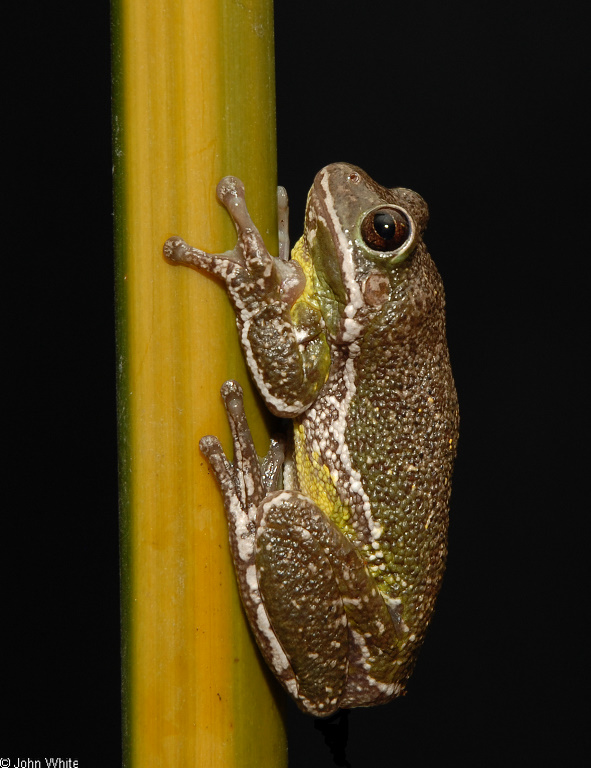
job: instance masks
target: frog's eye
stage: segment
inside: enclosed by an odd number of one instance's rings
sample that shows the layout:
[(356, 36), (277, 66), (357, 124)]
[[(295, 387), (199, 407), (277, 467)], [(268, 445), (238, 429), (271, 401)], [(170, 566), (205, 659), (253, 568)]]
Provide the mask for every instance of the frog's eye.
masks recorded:
[(407, 215), (400, 209), (390, 206), (384, 206), (368, 212), (361, 223), (360, 230), (361, 237), (366, 245), (373, 250), (381, 252), (389, 252), (398, 250), (407, 243), (412, 236), (414, 228)]

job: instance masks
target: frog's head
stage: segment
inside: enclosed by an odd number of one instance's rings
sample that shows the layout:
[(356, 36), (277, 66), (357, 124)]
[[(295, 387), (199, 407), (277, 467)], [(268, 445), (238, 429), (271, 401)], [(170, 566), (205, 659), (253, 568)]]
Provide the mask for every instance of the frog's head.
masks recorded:
[(409, 261), (422, 243), (421, 236), (428, 219), (427, 205), (417, 193), (403, 188), (388, 189), (377, 184), (361, 169), (345, 163), (335, 163), (324, 168), (317, 175), (308, 197), (304, 235), (307, 249), (316, 271), (318, 297), (328, 332), (337, 343), (352, 343), (359, 337), (368, 319), (388, 301), (407, 269)]

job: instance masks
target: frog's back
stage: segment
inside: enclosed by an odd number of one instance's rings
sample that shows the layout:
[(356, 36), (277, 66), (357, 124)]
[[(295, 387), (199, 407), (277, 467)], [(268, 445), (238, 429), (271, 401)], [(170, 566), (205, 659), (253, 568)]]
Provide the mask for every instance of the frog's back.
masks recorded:
[(377, 552), (384, 553), (369, 566), (379, 583), (395, 598), (404, 596), (404, 614), (429, 621), (445, 565), (449, 500), (458, 433), (458, 406), (445, 335), (445, 319), (443, 287), (435, 266), (424, 248), (409, 266), (409, 281), (416, 283), (415, 290), (404, 292), (402, 300), (388, 303), (374, 331), (364, 337), (358, 364), (363, 369), (351, 407), (347, 435), (352, 461), (364, 479), (365, 490), (370, 500), (373, 514), (383, 529)]
[(359, 552), (386, 598), (400, 603), (401, 620), (409, 627), (410, 637), (420, 642), (431, 616), (445, 566), (449, 499), (458, 431), (458, 408), (445, 334), (445, 305), (442, 281), (422, 242), (411, 260), (400, 267), (392, 297), (370, 321), (354, 356), (349, 348), (333, 347), (333, 363), (329, 377), (311, 413), (305, 413), (296, 429), (305, 434), (309, 453), (317, 454), (315, 483), (304, 482), (304, 491), (314, 496), (315, 488), (322, 488), (320, 505), (359, 547)]

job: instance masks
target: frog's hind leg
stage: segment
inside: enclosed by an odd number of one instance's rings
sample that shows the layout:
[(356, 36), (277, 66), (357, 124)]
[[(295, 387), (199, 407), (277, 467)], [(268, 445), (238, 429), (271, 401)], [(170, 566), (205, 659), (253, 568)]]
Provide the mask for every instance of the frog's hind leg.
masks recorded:
[(262, 465), (257, 455), (244, 411), (241, 388), (236, 382), (225, 382), (222, 393), (234, 442), (234, 463), (229, 463), (217, 438), (209, 436), (201, 439), (201, 448), (211, 464), (224, 498), (231, 548), (239, 590), (252, 630), (264, 656), (278, 678), (305, 711), (316, 716), (328, 716), (345, 702), (349, 705), (365, 701), (367, 681), (366, 665), (389, 653), (395, 640), (387, 608), (354, 545), (311, 500), (296, 490), (276, 490), (284, 449), (275, 441)]
[(297, 699), (304, 710), (317, 716), (327, 716), (342, 706), (355, 706), (388, 700), (400, 690), (395, 679), (397, 667), (396, 659), (399, 640), (388, 608), (375, 582), (354, 545), (310, 499), (296, 491), (278, 491), (267, 497), (259, 507), (256, 538), (256, 568), (260, 593), (273, 630), (285, 652), (297, 680)]
[(256, 569), (259, 588), (272, 629), (289, 661), (297, 682), (297, 690), (288, 689), (305, 711), (316, 716), (327, 716), (338, 709), (348, 674), (348, 628), (344, 602), (334, 570), (335, 561), (338, 568), (348, 556), (357, 557), (349, 544), (330, 523), (324, 514), (308, 499), (297, 491), (278, 491), (266, 499), (259, 509), (256, 542)]
[(335, 711), (347, 677), (347, 622), (343, 602), (327, 551), (338, 557), (338, 546), (343, 546), (356, 558), (352, 547), (312, 502), (297, 491), (276, 490), (283, 454), (281, 443), (273, 442), (269, 453), (262, 464), (258, 458), (244, 411), (241, 387), (236, 382), (227, 381), (221, 391), (233, 439), (234, 463), (228, 461), (217, 438), (210, 436), (202, 438), (200, 445), (212, 468), (223, 495), (229, 530), (229, 537), (239, 590), (252, 630), (265, 658), (281, 682), (307, 712), (322, 716)]

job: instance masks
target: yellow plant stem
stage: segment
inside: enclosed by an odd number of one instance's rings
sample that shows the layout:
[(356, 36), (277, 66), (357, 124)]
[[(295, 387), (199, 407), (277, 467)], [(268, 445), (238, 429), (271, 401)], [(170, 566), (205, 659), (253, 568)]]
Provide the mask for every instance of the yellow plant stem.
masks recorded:
[[(245, 182), (249, 208), (271, 250), (276, 252), (276, 173), (272, 0), (113, 0), (114, 115), (116, 202), (120, 444), (121, 448), (121, 526), (125, 766), (129, 768), (236, 766), (285, 766), (285, 736), (274, 696), (276, 688), (263, 668), (242, 616), (227, 543), (227, 529), (219, 494), (197, 445), (200, 435), (218, 434), (229, 450), (228, 431), (219, 395), (220, 385), (229, 377), (248, 385), (230, 306), (222, 287), (206, 275), (169, 266), (162, 258), (162, 244), (175, 233), (203, 249), (218, 252), (233, 247), (236, 233), (215, 197), (215, 185), (222, 176), (233, 173)], [(267, 448), (264, 425), (255, 397), (247, 393), (246, 405), (261, 454)]]

